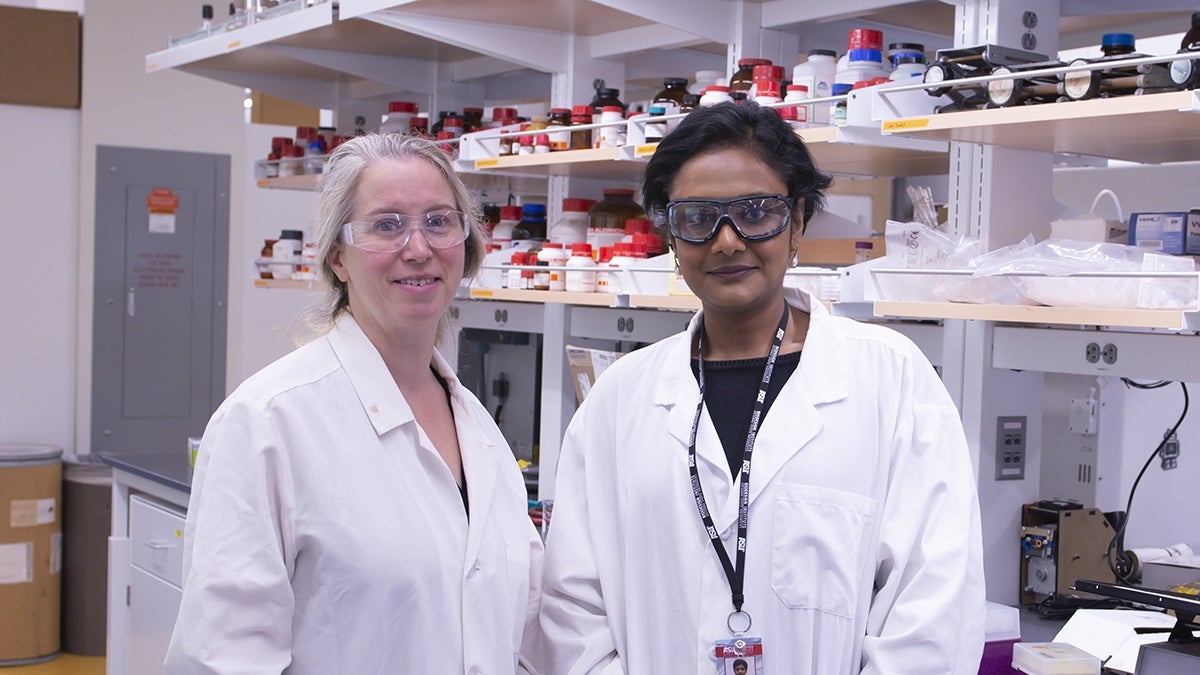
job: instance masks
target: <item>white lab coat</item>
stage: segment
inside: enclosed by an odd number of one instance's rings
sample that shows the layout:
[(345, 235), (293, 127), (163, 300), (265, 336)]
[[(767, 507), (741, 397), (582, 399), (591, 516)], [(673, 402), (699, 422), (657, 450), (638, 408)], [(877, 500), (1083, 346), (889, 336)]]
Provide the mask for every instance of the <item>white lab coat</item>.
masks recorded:
[[(972, 464), (957, 411), (933, 368), (912, 342), (895, 331), (830, 315), (820, 303), (801, 291), (786, 290), (789, 302), (812, 313), (799, 365), (764, 418), (752, 456), (744, 608), (754, 619), (748, 635), (763, 638), (765, 672), (773, 675), (926, 674), (976, 675), (982, 651), (985, 610), (980, 520)], [(729, 584), (698, 515), (687, 467), (688, 440), (700, 391), (689, 364), (695, 317), (688, 331), (623, 357), (601, 376), (568, 427), (558, 470), (554, 518), (548, 539), (541, 621), (549, 655), (547, 670), (557, 675), (583, 673), (667, 675), (716, 673), (713, 641), (732, 637), (725, 624), (732, 609)], [(706, 411), (697, 438), (698, 468), (707, 504), (732, 560), (739, 503), (723, 449)]]
[(327, 335), (278, 360), (243, 383), (217, 410), (205, 431), (194, 477), (184, 538), (185, 593), (165, 664), (169, 673), (351, 675), (517, 673), (519, 652), (536, 648), (542, 543), (528, 516), (525, 486), (506, 442), (482, 405), (462, 386), (439, 354), (434, 365), (448, 384), (468, 488), (469, 523), (456, 482), (405, 401), (377, 351), (351, 316), (343, 316)]

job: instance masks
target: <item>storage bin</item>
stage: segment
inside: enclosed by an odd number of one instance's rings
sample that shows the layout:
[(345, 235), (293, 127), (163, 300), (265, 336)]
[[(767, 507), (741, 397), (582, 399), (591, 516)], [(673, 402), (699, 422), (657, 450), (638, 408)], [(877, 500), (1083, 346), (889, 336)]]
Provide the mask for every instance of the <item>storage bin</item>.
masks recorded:
[(61, 449), (46, 445), (24, 444), (0, 444), (0, 593), (0, 661), (0, 665), (13, 665), (47, 660), (57, 655), (60, 647), (60, 607), (62, 552), (61, 503), (62, 481)]

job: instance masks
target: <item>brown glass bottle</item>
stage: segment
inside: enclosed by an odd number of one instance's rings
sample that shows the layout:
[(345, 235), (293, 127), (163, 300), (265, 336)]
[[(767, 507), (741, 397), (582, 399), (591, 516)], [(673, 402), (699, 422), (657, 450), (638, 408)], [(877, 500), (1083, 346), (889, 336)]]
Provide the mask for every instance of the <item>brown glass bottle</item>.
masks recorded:
[(736, 91), (746, 91), (750, 89), (753, 83), (753, 72), (754, 66), (761, 65), (773, 65), (769, 59), (755, 58), (743, 58), (738, 60), (738, 69), (734, 72), (729, 81), (729, 87), (731, 92)]

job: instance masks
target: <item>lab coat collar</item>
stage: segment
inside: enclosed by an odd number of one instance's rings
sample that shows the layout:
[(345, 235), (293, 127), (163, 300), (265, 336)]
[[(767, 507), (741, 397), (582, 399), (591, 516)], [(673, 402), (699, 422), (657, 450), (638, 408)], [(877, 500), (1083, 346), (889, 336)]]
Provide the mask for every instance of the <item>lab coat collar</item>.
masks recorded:
[[(479, 554), (500, 467), (494, 449), (494, 439), (485, 431), (492, 422), (475, 418), (481, 412), (469, 398), (450, 365), (439, 352), (434, 351), (433, 367), (446, 382), (450, 392), (455, 424), (467, 485), (471, 516), (467, 537), (465, 570), (470, 570)], [(390, 374), (381, 356), (352, 316), (346, 314), (339, 318), (328, 336), (329, 343), (351, 382), (367, 415), (377, 434), (382, 435), (402, 425), (415, 422), (414, 414)]]
[(401, 394), (380, 353), (350, 314), (346, 313), (339, 317), (328, 335), (328, 340), (335, 354), (350, 380), (362, 406), (378, 435), (382, 435), (401, 425), (415, 421), (412, 410)]
[[(818, 406), (843, 399), (847, 394), (851, 366), (843, 332), (821, 301), (802, 290), (785, 288), (785, 300), (792, 306), (808, 312), (810, 321), (799, 366), (774, 402), (757, 438), (751, 467), (750, 498), (751, 504), (783, 467), (821, 431), (822, 424)], [(686, 332), (671, 345), (665, 357), (668, 366), (655, 391), (655, 404), (668, 408), (667, 429), (686, 451), (696, 406), (699, 400), (699, 390), (690, 366), (690, 352), (701, 318), (700, 311), (692, 319)], [(727, 461), (707, 412), (702, 416), (697, 442), (697, 458), (709, 464), (713, 474), (726, 476), (732, 485)], [(719, 530), (723, 531), (737, 521), (737, 491), (713, 487), (710, 503)]]

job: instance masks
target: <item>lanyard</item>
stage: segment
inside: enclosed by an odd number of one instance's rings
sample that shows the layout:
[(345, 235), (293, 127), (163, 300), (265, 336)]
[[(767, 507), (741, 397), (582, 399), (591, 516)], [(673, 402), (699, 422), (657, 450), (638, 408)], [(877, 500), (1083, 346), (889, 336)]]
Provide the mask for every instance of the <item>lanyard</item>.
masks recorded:
[[(731, 599), (734, 610), (726, 624), (730, 625), (735, 614), (743, 614), (745, 562), (747, 535), (750, 467), (755, 440), (760, 423), (763, 408), (776, 359), (782, 343), (789, 316), (789, 308), (785, 302), (783, 313), (773, 339), (754, 406), (746, 439), (740, 473), (736, 565), (732, 563), (713, 521), (704, 497), (696, 461), (696, 439), (700, 418), (704, 405), (705, 388), (703, 350), (703, 323), (699, 326), (698, 351), (699, 355), (698, 380), (700, 396), (690, 433), (688, 463), (691, 483), (699, 514), (723, 568), (731, 589)], [(731, 632), (745, 632), (735, 630), (729, 625)], [(745, 629), (749, 628), (749, 614)]]

